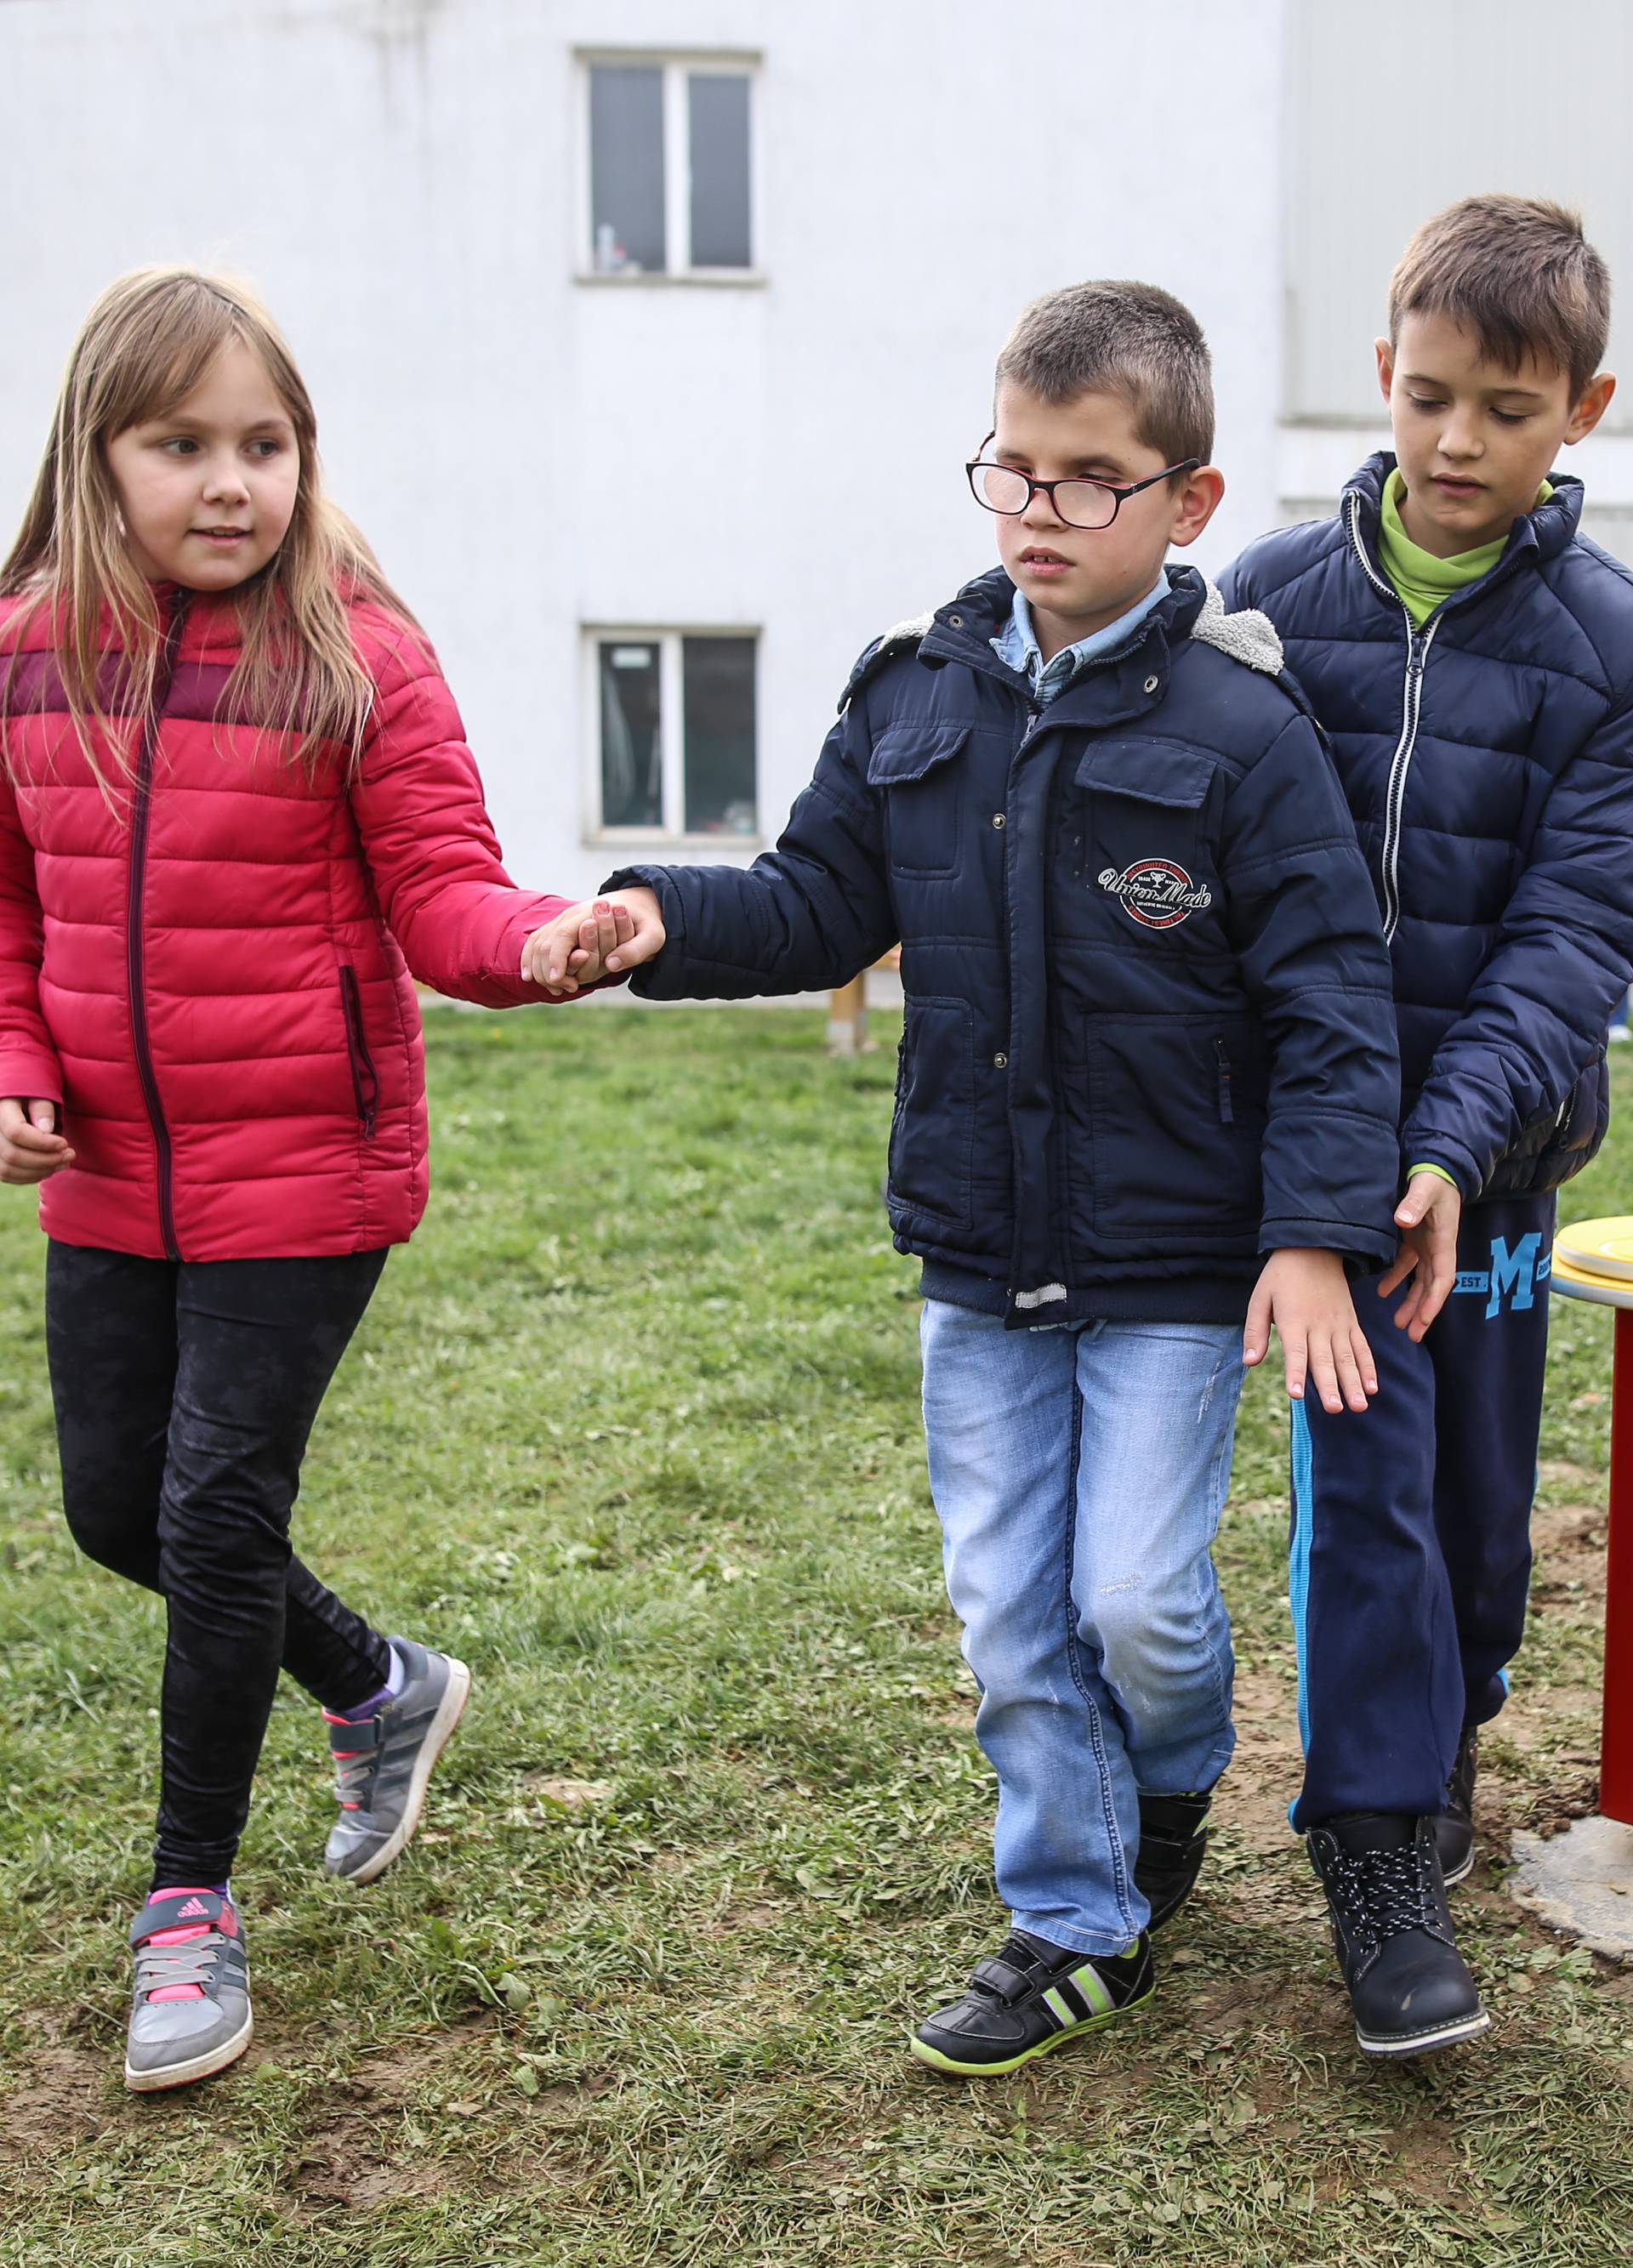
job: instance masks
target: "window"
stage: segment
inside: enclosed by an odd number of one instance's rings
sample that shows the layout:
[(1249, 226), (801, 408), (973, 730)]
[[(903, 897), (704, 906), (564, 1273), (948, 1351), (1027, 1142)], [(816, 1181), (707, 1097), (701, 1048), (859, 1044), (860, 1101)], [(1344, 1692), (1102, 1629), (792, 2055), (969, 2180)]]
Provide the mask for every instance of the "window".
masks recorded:
[(591, 59), (586, 65), (589, 180), (587, 269), (602, 277), (690, 276), (740, 281), (753, 269), (751, 64), (740, 59)]
[(595, 754), (599, 832), (752, 839), (757, 832), (756, 772), (756, 639), (752, 635), (600, 630), (590, 638), (594, 682)]

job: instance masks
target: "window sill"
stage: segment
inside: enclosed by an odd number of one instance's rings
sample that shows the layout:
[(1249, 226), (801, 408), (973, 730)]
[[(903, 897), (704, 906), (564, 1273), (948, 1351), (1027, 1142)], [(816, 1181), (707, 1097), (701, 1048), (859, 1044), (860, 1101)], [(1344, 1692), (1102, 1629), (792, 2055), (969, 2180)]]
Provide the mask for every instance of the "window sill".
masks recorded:
[(656, 830), (624, 828), (586, 832), (582, 839), (587, 848), (636, 853), (648, 850), (695, 852), (698, 850), (759, 852), (765, 845), (760, 835), (714, 833), (672, 834)]
[(631, 273), (612, 273), (579, 269), (573, 278), (579, 284), (615, 289), (664, 288), (670, 287), (764, 289), (769, 281), (765, 270), (756, 269), (716, 269), (674, 272), (645, 270)]

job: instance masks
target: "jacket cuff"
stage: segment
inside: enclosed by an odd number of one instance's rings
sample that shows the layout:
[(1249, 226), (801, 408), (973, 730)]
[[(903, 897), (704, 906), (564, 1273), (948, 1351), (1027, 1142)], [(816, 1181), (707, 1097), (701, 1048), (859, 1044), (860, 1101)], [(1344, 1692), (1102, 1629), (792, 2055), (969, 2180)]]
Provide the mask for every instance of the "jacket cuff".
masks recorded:
[(63, 1082), (60, 1065), (54, 1054), (15, 1042), (8, 1047), (0, 1047), (0, 1097), (30, 1100), (48, 1100), (61, 1107), (63, 1101)]
[(1420, 1160), (1407, 1166), (1406, 1172), (1408, 1180), (1420, 1174), (1427, 1173), (1438, 1177), (1461, 1193), (1461, 1188), (1456, 1177), (1446, 1167), (1430, 1160)]
[(1466, 1200), (1477, 1196), (1485, 1178), (1474, 1156), (1462, 1143), (1438, 1129), (1429, 1128), (1420, 1132), (1409, 1123), (1402, 1132), (1402, 1172), (1407, 1174), (1428, 1163), (1439, 1169), (1456, 1185)]

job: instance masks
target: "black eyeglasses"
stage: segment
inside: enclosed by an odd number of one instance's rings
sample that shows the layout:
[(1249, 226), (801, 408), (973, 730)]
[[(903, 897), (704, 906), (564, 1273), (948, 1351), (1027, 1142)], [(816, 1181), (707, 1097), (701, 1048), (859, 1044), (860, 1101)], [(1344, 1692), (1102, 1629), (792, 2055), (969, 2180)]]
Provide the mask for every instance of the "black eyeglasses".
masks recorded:
[[(979, 456), (966, 464), (966, 474), (976, 501), (990, 512), (1004, 516), (1019, 516), (1029, 508), (1033, 494), (1045, 494), (1053, 514), (1065, 525), (1085, 529), (1109, 527), (1125, 501), (1177, 474), (1197, 470), (1201, 460), (1193, 457), (1138, 482), (1121, 486), (1079, 477), (1050, 482), (1034, 479), (1015, 468), (983, 460)], [(995, 436), (995, 428), (979, 445), (983, 450)]]

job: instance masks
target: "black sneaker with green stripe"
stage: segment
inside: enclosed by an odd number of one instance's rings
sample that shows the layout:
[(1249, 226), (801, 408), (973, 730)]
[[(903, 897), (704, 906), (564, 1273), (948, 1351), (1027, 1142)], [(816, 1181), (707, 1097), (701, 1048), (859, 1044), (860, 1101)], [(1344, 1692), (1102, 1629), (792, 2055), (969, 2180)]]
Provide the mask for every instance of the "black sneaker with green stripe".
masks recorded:
[(1119, 1956), (1090, 1956), (1056, 1947), (1024, 1933), (1013, 1932), (998, 1955), (979, 1962), (963, 1997), (925, 2020), (911, 2042), (913, 2054), (938, 2071), (962, 2076), (1001, 2076), (1066, 2042), (1110, 2023), (1148, 2000), (1154, 1989), (1154, 1970), (1148, 1940), (1144, 1933)]

